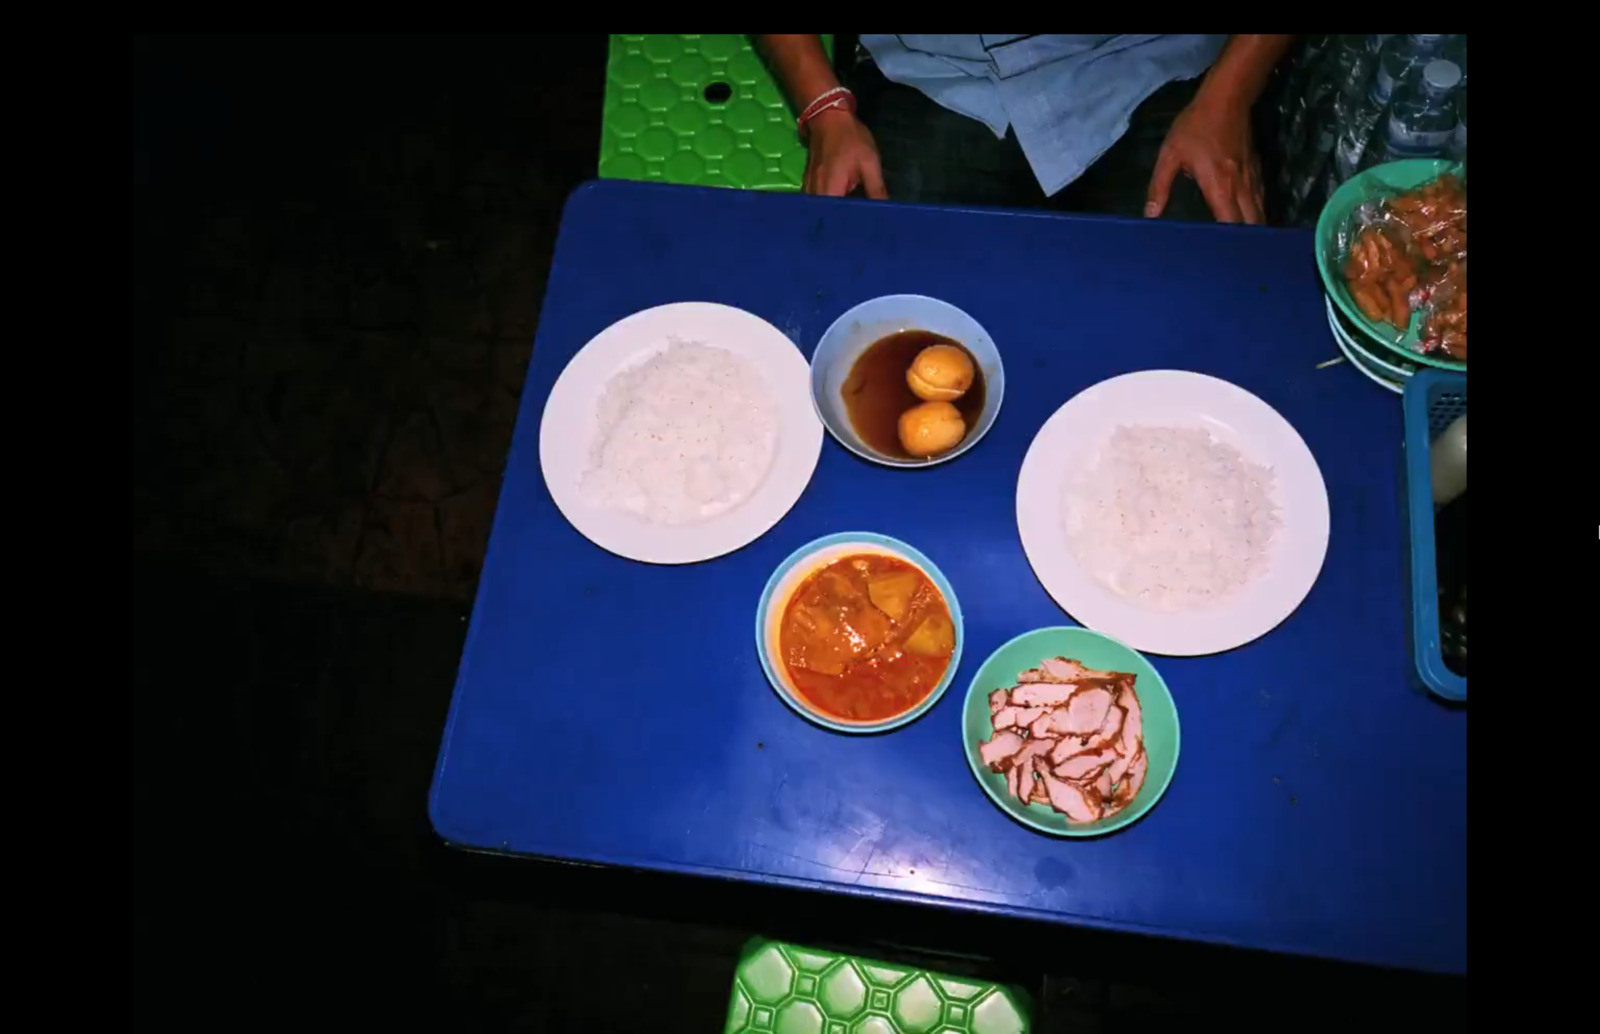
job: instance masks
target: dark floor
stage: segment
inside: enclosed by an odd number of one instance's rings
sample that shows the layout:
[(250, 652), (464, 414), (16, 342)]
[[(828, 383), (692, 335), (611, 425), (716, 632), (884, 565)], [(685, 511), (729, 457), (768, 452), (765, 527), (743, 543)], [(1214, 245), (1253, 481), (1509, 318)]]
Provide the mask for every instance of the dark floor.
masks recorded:
[(473, 592), (536, 321), (561, 201), (595, 166), (604, 40), (544, 37), (540, 43), (504, 38), (457, 40), (142, 41), (135, 46), (135, 300), (146, 339), (140, 400), (151, 404), (134, 438), (136, 548), (155, 555), (180, 554), (216, 571), (466, 601)]
[(750, 933), (808, 939), (1017, 982), (1039, 996), (1041, 1030), (1137, 1030), (1206, 1018), (1246, 1027), (1326, 1027), (1334, 1018), (1465, 1006), (1462, 985), (933, 915), (919, 908), (842, 906), (811, 895), (459, 855), (441, 848), (428, 831), (423, 802), (487, 536), (563, 197), (595, 168), (605, 38), (602, 37), (140, 39), (134, 42), (135, 323), (134, 422), (134, 958), (136, 1010), (178, 1029), (223, 1029), (317, 1013), (363, 1022), (418, 1019), (458, 1030), (719, 1030), (732, 963)]

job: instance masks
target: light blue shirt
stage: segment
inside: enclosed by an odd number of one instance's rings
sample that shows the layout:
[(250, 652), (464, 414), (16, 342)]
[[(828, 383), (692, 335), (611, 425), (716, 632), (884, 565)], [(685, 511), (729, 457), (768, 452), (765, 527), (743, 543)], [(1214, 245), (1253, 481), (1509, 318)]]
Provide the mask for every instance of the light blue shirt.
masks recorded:
[(1123, 135), (1138, 104), (1169, 82), (1196, 77), (1212, 65), (1228, 34), (1134, 35), (1001, 34), (861, 35), (860, 40), (886, 78), (917, 89), (945, 108), (982, 121), (1000, 138), (1010, 126), (1046, 195), (1054, 195), (1077, 178)]

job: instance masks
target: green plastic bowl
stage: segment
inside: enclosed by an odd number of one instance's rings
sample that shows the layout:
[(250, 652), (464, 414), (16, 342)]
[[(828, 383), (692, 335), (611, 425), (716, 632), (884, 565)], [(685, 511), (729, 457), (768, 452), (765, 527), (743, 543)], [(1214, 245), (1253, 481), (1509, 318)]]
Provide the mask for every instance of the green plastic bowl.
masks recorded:
[[(985, 793), (1002, 810), (1022, 824), (1042, 833), (1067, 837), (1095, 837), (1115, 832), (1141, 819), (1165, 793), (1176, 769), (1180, 746), (1180, 727), (1176, 706), (1162, 677), (1142, 654), (1108, 636), (1079, 627), (1047, 627), (1022, 634), (996, 649), (977, 671), (966, 693), (962, 722), (963, 748), (972, 772)], [(1145, 783), (1132, 803), (1112, 817), (1091, 823), (1069, 823), (1065, 816), (1044, 804), (1023, 804), (1007, 792), (1005, 775), (988, 770), (978, 754), (978, 743), (993, 736), (987, 700), (993, 690), (1014, 687), (1018, 673), (1037, 666), (1046, 658), (1058, 656), (1074, 659), (1091, 668), (1133, 673), (1142, 712), (1144, 742), (1149, 761)]]
[(1337, 311), (1330, 300), (1325, 300), (1331, 329), (1341, 354), (1359, 373), (1388, 391), (1398, 394), (1403, 394), (1405, 383), (1418, 367), (1412, 366), (1409, 372), (1391, 363), (1401, 361), (1386, 353), (1382, 358), (1376, 355), (1376, 346), (1362, 345), (1337, 318)]
[(1363, 314), (1351, 296), (1343, 276), (1339, 237), (1355, 209), (1369, 200), (1406, 191), (1425, 184), (1448, 172), (1461, 172), (1463, 168), (1459, 162), (1441, 159), (1412, 159), (1383, 164), (1359, 173), (1342, 184), (1327, 201), (1318, 220), (1315, 233), (1315, 244), (1318, 269), (1327, 293), (1349, 323), (1361, 331), (1366, 338), (1412, 363), (1465, 372), (1467, 363), (1422, 354), (1416, 347), (1423, 315), (1414, 312), (1404, 337), (1396, 341), (1390, 324), (1374, 322)]

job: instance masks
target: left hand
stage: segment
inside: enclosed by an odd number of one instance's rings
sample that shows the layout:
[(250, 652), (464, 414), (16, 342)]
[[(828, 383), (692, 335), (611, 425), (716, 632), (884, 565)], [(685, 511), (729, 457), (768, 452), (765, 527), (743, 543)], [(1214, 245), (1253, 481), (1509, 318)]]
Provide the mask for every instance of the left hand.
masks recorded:
[(1166, 205), (1174, 177), (1181, 171), (1187, 173), (1197, 184), (1218, 222), (1260, 224), (1264, 222), (1264, 197), (1259, 160), (1254, 148), (1248, 107), (1206, 97), (1202, 91), (1174, 120), (1160, 151), (1148, 191), (1145, 216), (1159, 216)]

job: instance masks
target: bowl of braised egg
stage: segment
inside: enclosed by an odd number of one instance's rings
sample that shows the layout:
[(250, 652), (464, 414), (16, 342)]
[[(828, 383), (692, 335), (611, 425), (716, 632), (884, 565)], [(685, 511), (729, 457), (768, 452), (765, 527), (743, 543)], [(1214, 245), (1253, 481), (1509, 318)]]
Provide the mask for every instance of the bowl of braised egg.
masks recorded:
[(901, 468), (923, 467), (951, 460), (975, 446), (997, 419), (1004, 396), (1004, 369), (998, 350), (984, 327), (962, 309), (933, 297), (901, 294), (879, 297), (860, 303), (839, 316), (820, 338), (811, 360), (812, 398), (828, 432), (847, 449), (870, 462)]

